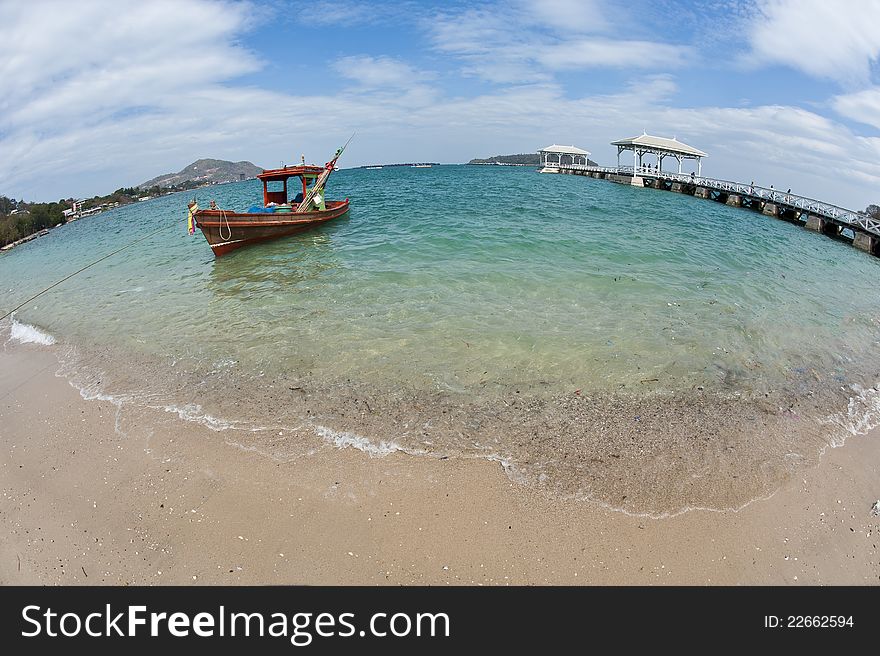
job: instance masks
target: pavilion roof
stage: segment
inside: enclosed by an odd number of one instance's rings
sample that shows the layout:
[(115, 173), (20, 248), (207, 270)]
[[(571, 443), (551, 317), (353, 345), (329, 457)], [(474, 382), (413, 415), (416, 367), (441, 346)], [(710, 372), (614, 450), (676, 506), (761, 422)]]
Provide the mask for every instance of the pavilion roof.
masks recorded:
[(554, 144), (540, 149), (539, 152), (544, 152), (564, 154), (590, 156), (590, 152), (570, 145), (568, 146)]
[(613, 142), (610, 144), (628, 148), (634, 148), (639, 147), (683, 155), (690, 157), (704, 157), (709, 156), (705, 152), (683, 143), (674, 138), (671, 139), (652, 135), (644, 134), (638, 136)]

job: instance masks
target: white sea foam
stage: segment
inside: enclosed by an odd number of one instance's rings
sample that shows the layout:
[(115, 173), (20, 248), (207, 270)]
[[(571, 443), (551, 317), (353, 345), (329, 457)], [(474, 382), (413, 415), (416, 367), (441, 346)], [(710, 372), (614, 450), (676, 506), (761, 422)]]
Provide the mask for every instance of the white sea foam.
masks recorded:
[(863, 435), (880, 425), (880, 386), (865, 388), (857, 384), (851, 386), (853, 394), (850, 398), (846, 410), (831, 416), (825, 422), (838, 426), (843, 430), (840, 434), (833, 436), (830, 445), (836, 447), (844, 445), (847, 435)]
[(81, 397), (87, 401), (96, 400), (111, 403), (116, 409), (114, 424), (114, 430), (116, 434), (122, 437), (128, 437), (128, 434), (121, 427), (123, 406), (127, 398), (120, 396), (115, 396), (104, 393), (99, 386), (101, 382), (94, 382), (86, 384), (81, 383), (69, 377), (68, 379), (69, 384), (79, 391)]
[(224, 431), (234, 427), (232, 423), (208, 414), (202, 411), (202, 406), (191, 403), (183, 405), (166, 405), (161, 408), (166, 412), (177, 414), (180, 419), (191, 422), (198, 423), (214, 431)]
[(315, 432), (323, 439), (339, 448), (353, 447), (370, 455), (376, 457), (384, 457), (392, 453), (405, 450), (399, 445), (390, 441), (382, 440), (375, 444), (365, 437), (352, 433), (344, 431), (336, 431), (330, 428), (316, 424), (314, 427)]
[(49, 334), (32, 325), (20, 322), (13, 316), (10, 331), (10, 339), (23, 343), (34, 343), (44, 345), (52, 345), (56, 343), (55, 338)]
[(497, 454), (492, 454), (485, 456), (479, 456), (490, 461), (499, 463), (507, 477), (512, 481), (519, 484), (526, 484), (530, 482), (530, 477), (509, 460)]

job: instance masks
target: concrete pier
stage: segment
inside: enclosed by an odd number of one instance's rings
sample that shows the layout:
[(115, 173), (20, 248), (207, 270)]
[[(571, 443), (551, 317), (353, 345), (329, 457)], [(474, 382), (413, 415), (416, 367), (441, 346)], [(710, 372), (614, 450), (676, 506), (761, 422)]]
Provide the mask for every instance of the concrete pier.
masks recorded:
[(824, 234), (825, 228), (825, 219), (821, 217), (813, 215), (809, 215), (805, 227), (810, 230), (816, 231)]
[(855, 232), (855, 237), (853, 243), (854, 247), (868, 253), (875, 254), (878, 250), (878, 246), (880, 246), (880, 239), (867, 233)]
[(826, 236), (851, 243), (861, 251), (880, 257), (880, 218), (790, 193), (781, 194), (776, 190), (748, 184), (664, 171), (659, 168), (649, 169), (647, 175), (637, 167), (626, 166), (608, 167), (560, 164), (559, 168), (567, 172), (606, 180), (621, 184), (665, 190), (723, 203), (733, 207), (744, 208), (799, 225), (820, 233)]
[[(842, 226), (835, 222), (829, 219), (813, 215), (810, 215), (807, 220), (806, 228), (813, 230), (830, 237), (836, 237), (841, 234)], [(857, 234), (859, 231), (853, 231)]]

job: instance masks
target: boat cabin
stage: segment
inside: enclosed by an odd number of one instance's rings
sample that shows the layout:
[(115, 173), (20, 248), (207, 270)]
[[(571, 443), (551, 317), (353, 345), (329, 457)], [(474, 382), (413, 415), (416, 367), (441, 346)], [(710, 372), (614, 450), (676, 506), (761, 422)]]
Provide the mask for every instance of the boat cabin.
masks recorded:
[[(263, 182), (263, 192), (264, 206), (268, 207), (272, 204), (279, 205), (299, 203), (306, 195), (309, 184), (319, 176), (324, 168), (320, 166), (298, 165), (275, 169), (265, 170), (257, 176)], [(292, 184), (293, 189), (288, 190), (288, 182), (289, 178), (300, 178), (301, 190), (298, 185)], [(289, 197), (288, 193), (292, 193), (293, 197)]]

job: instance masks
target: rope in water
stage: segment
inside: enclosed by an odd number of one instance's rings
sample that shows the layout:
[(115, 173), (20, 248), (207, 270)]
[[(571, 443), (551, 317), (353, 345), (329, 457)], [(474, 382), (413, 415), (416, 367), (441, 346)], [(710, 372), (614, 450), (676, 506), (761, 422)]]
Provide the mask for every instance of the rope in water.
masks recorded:
[(23, 302), (13, 309), (0, 317), (0, 321), (4, 320), (32, 301), (59, 285), (87, 269), (140, 242), (158, 233), (176, 226), (170, 225), (161, 228), (139, 238), (116, 250), (85, 266), (59, 280)]

